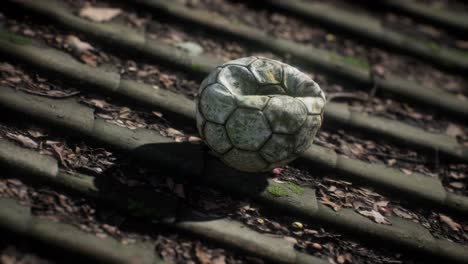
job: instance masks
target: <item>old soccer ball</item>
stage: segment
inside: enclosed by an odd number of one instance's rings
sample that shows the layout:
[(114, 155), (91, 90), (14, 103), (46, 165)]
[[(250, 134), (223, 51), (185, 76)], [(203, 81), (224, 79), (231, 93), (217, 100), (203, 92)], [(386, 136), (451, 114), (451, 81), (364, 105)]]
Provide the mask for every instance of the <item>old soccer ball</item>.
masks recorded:
[(196, 120), (199, 133), (209, 147), (224, 163), (241, 171), (250, 172), (266, 171), (276, 167), (282, 166), (293, 160), (302, 152), (311, 146), (314, 137), (321, 125), (324, 106), (326, 101), (324, 93), (320, 88), (310, 77), (293, 67), (275, 60), (257, 57), (245, 57), (228, 62), (217, 68), (206, 77), (201, 84), (196, 103)]

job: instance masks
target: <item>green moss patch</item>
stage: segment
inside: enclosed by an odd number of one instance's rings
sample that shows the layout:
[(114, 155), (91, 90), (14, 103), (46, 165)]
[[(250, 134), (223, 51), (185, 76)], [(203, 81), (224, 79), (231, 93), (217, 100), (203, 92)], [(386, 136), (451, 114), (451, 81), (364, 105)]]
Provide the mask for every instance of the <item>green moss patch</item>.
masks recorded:
[(298, 195), (302, 195), (304, 192), (304, 188), (296, 184), (292, 183), (288, 183), (287, 182), (286, 187), (294, 193)]
[(267, 187), (267, 192), (272, 195), (276, 197), (278, 197), (287, 196), (289, 192), (288, 191), (287, 189), (282, 186), (278, 185), (271, 185)]
[(370, 67), (368, 61), (364, 59), (356, 57), (350, 56), (342, 56), (335, 54), (333, 54), (330, 56), (331, 60), (332, 60), (336, 62), (343, 63), (359, 67), (367, 70), (371, 68)]
[(20, 44), (22, 45), (31, 43), (31, 40), (22, 36), (12, 33), (5, 31), (0, 30), (0, 39), (2, 39), (16, 44)]
[(304, 188), (296, 184), (292, 183), (284, 183), (286, 184), (271, 185), (267, 187), (267, 192), (272, 195), (276, 197), (280, 197), (289, 195), (291, 192), (297, 195), (302, 195), (304, 192)]
[(367, 60), (362, 59), (360, 58), (349, 56), (345, 56), (344, 58), (343, 56), (343, 61), (348, 64), (358, 66), (365, 69), (369, 69), (370, 67), (367, 61)]

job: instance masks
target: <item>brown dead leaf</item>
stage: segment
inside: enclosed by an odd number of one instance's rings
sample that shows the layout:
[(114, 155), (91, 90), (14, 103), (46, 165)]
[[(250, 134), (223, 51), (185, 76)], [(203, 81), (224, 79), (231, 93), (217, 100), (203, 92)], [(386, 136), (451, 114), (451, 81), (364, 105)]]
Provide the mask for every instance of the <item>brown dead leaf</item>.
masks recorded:
[(457, 136), (463, 136), (464, 134), (463, 129), (459, 126), (451, 123), (447, 126), (446, 130), (446, 134), (450, 136), (456, 137)]
[(449, 185), (454, 188), (457, 189), (463, 189), (465, 186), (466, 185), (462, 182), (450, 182)]
[(327, 205), (333, 208), (334, 211), (339, 211), (341, 208), (342, 207), (337, 204), (331, 201), (325, 196), (324, 196), (320, 198), (320, 202), (325, 205)]
[(407, 212), (406, 212), (401, 209), (397, 208), (393, 208), (392, 212), (396, 215), (402, 218), (407, 219), (413, 219), (413, 216)]
[(8, 63), (0, 63), (0, 72), (4, 73), (11, 74), (11, 75), (16, 73), (15, 67), (12, 65)]
[(413, 172), (411, 170), (403, 168), (401, 168), (401, 170), (404, 174), (409, 175), (411, 175)]
[(450, 177), (457, 180), (461, 180), (466, 178), (466, 175), (460, 172), (457, 172), (451, 171), (449, 174)]
[(112, 19), (122, 13), (122, 10), (119, 8), (112, 8), (100, 7), (86, 6), (80, 10), (79, 15), (81, 17), (86, 18), (92, 21), (99, 22), (103, 22), (108, 21)]
[(87, 102), (87, 103), (98, 108), (103, 109), (107, 108), (109, 105), (106, 101), (97, 99), (90, 99), (85, 101)]
[(374, 210), (378, 211), (382, 213), (387, 213), (387, 208), (389, 201), (384, 200), (382, 201), (375, 202), (373, 206)]
[(68, 165), (65, 158), (63, 153), (64, 151), (64, 150), (63, 146), (58, 146), (58, 144), (47, 144), (51, 146), (56, 156), (58, 157), (61, 162), (61, 163), (63, 166), (68, 168)]
[(180, 131), (173, 128), (168, 128), (166, 131), (169, 137), (179, 136), (183, 136), (184, 134)]
[(389, 159), (388, 161), (387, 159), (387, 164), (388, 166), (392, 166), (396, 164), (397, 162), (397, 160), (395, 159)]
[(316, 250), (321, 250), (323, 248), (321, 244), (318, 243), (306, 242), (308, 247)]
[(374, 65), (371, 70), (373, 74), (374, 74), (379, 77), (383, 78), (385, 75), (385, 71), (386, 73), (385, 67), (382, 65)]
[(86, 53), (82, 53), (79, 57), (82, 62), (92, 67), (97, 67), (97, 63), (98, 57), (95, 55), (89, 52), (84, 52)]
[(19, 83), (23, 80), (19, 77), (13, 76), (15, 77), (9, 77), (5, 79), (12, 83)]
[(464, 49), (468, 49), (468, 41), (466, 40), (457, 40), (455, 43), (455, 45), (457, 48)]
[(340, 264), (344, 264), (346, 260), (344, 256), (345, 255), (339, 255), (337, 258), (337, 262)]
[(452, 220), (451, 218), (445, 215), (441, 214), (439, 214), (440, 220), (454, 231), (458, 232), (459, 231), (461, 230), (461, 225)]
[(37, 138), (47, 136), (47, 135), (42, 132), (37, 130), (30, 129), (27, 131), (29, 135), (30, 135), (34, 138)]
[(84, 52), (94, 50), (94, 49), (89, 43), (82, 41), (77, 37), (73, 35), (68, 35), (65, 39), (65, 45), (71, 49), (79, 54), (83, 53)]
[(35, 141), (28, 137), (20, 134), (16, 134), (10, 133), (9, 132), (5, 135), (9, 138), (18, 142), (25, 147), (29, 148), (36, 149), (38, 148), (38, 144)]
[(201, 264), (225, 264), (225, 258), (223, 255), (215, 256), (214, 256), (202, 248), (202, 247), (198, 242), (195, 247), (195, 254)]
[(202, 139), (198, 137), (193, 136), (189, 136), (188, 141), (188, 142), (193, 143), (197, 143), (202, 141)]
[(162, 118), (163, 116), (164, 115), (160, 112), (154, 111), (152, 111), (152, 114), (159, 118)]
[(391, 225), (391, 222), (378, 212), (374, 210), (368, 211), (362, 210), (358, 210), (358, 213), (367, 217), (368, 217), (377, 223)]

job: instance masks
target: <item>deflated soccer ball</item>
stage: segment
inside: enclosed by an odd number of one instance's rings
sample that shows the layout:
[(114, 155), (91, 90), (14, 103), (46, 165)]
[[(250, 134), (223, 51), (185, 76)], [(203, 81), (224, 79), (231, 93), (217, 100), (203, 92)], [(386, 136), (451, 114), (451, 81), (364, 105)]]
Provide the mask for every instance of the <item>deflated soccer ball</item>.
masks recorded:
[(206, 77), (201, 84), (196, 102), (196, 120), (199, 133), (209, 147), (224, 163), (241, 171), (250, 172), (268, 171), (273, 168), (285, 165), (296, 158), (302, 152), (309, 148), (322, 122), (323, 111), (326, 100), (323, 92), (320, 88), (310, 77), (293, 67), (275, 60), (257, 57), (245, 57), (228, 62), (217, 68)]

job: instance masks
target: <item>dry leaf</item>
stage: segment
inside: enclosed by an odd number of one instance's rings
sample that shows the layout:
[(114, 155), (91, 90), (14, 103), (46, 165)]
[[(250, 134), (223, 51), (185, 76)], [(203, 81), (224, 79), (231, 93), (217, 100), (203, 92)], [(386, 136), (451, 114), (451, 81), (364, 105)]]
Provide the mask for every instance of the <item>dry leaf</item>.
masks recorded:
[(384, 77), (386, 71), (385, 70), (384, 66), (380, 65), (376, 65), (372, 66), (372, 69), (371, 69), (374, 74), (379, 77)]
[(12, 83), (19, 83), (23, 80), (19, 77), (9, 77), (5, 79)]
[(88, 6), (83, 8), (82, 8), (79, 13), (79, 17), (83, 17), (96, 22), (103, 22), (108, 21), (120, 14), (123, 12), (120, 8), (114, 8), (96, 7)]
[(308, 243), (307, 245), (312, 248), (316, 250), (320, 250), (322, 249), (322, 245), (318, 243)]
[(86, 101), (88, 103), (96, 107), (101, 109), (105, 109), (109, 104), (103, 100), (95, 99), (90, 99)]
[(163, 114), (159, 112), (155, 111), (152, 111), (152, 114), (160, 118), (164, 117), (163, 116)]
[(225, 258), (225, 256), (223, 255), (214, 256), (203, 249), (201, 245), (198, 242), (195, 247), (195, 254), (201, 264), (224, 264), (226, 263)]
[(63, 146), (61, 147), (58, 146), (58, 144), (50, 144), (50, 145), (55, 153), (55, 154), (59, 159), (64, 167), (68, 167), (68, 165), (65, 158), (64, 157), (63, 153), (62, 153), (64, 149)]
[(89, 43), (81, 41), (79, 38), (73, 35), (68, 35), (65, 39), (65, 44), (73, 50), (79, 53), (80, 54), (84, 52), (94, 50), (94, 49)]
[(333, 202), (323, 197), (320, 200), (321, 203), (325, 205), (328, 205), (332, 207), (334, 211), (339, 211), (341, 208), (342, 207)]
[(97, 67), (97, 56), (91, 53), (87, 52), (83, 53), (79, 57), (81, 61), (88, 65), (92, 67)]
[(11, 74), (15, 74), (16, 72), (15, 67), (8, 63), (0, 63), (0, 70), (1, 72)]
[(38, 148), (38, 144), (33, 140), (30, 138), (19, 134), (7, 133), (6, 135), (7, 137), (16, 141), (20, 143), (25, 147), (29, 148), (36, 149)]
[(388, 208), (387, 208), (389, 201), (378, 201), (373, 204), (373, 209), (379, 212), (384, 214), (388, 214)]
[(26, 132), (28, 132), (28, 134), (35, 138), (43, 137), (47, 135), (39, 131), (30, 129)]
[(461, 230), (461, 225), (452, 220), (451, 218), (445, 215), (441, 214), (439, 214), (440, 220), (453, 230), (457, 232)]
[(337, 262), (340, 264), (344, 264), (346, 260), (344, 256), (343, 255), (339, 255), (337, 258)]
[(410, 174), (414, 173), (410, 170), (403, 168), (401, 168), (401, 170), (404, 174), (408, 175), (412, 175)]
[(224, 255), (220, 255), (218, 256), (213, 259), (212, 260), (211, 264), (224, 264), (226, 263), (225, 258), (225, 256)]
[(458, 173), (453, 171), (452, 170), (449, 174), (450, 177), (457, 180), (461, 180), (466, 178), (466, 175), (460, 172), (461, 173)]
[(464, 40), (457, 40), (456, 42), (455, 40), (455, 45), (457, 48), (464, 49), (468, 49), (468, 41)]
[(402, 218), (406, 219), (410, 219), (414, 218), (408, 213), (398, 208), (393, 208), (393, 210), (392, 210), (394, 214)]
[(375, 221), (376, 223), (383, 224), (391, 225), (391, 224), (383, 215), (378, 212), (373, 210), (371, 211), (358, 210), (358, 214), (359, 212), (360, 214), (368, 217)]
[(283, 237), (285, 240), (290, 242), (294, 244), (298, 244), (296, 243), (298, 242), (296, 238), (290, 236), (287, 236)]
[(446, 129), (446, 134), (450, 136), (456, 137), (457, 136), (463, 136), (464, 134), (464, 133), (461, 127), (457, 125), (453, 124), (449, 124), (447, 128)]
[(193, 136), (189, 136), (188, 141), (188, 142), (193, 143), (201, 142), (202, 140), (201, 138)]
[(303, 228), (303, 224), (300, 222), (296, 222), (298, 221), (292, 223), (292, 227), (299, 229), (302, 229)]
[(168, 135), (168, 136), (172, 137), (177, 136), (181, 136), (185, 135), (181, 132), (173, 128), (168, 128), (166, 131)]
[(454, 188), (457, 189), (463, 189), (465, 186), (465, 184), (461, 182), (450, 182), (449, 185)]

